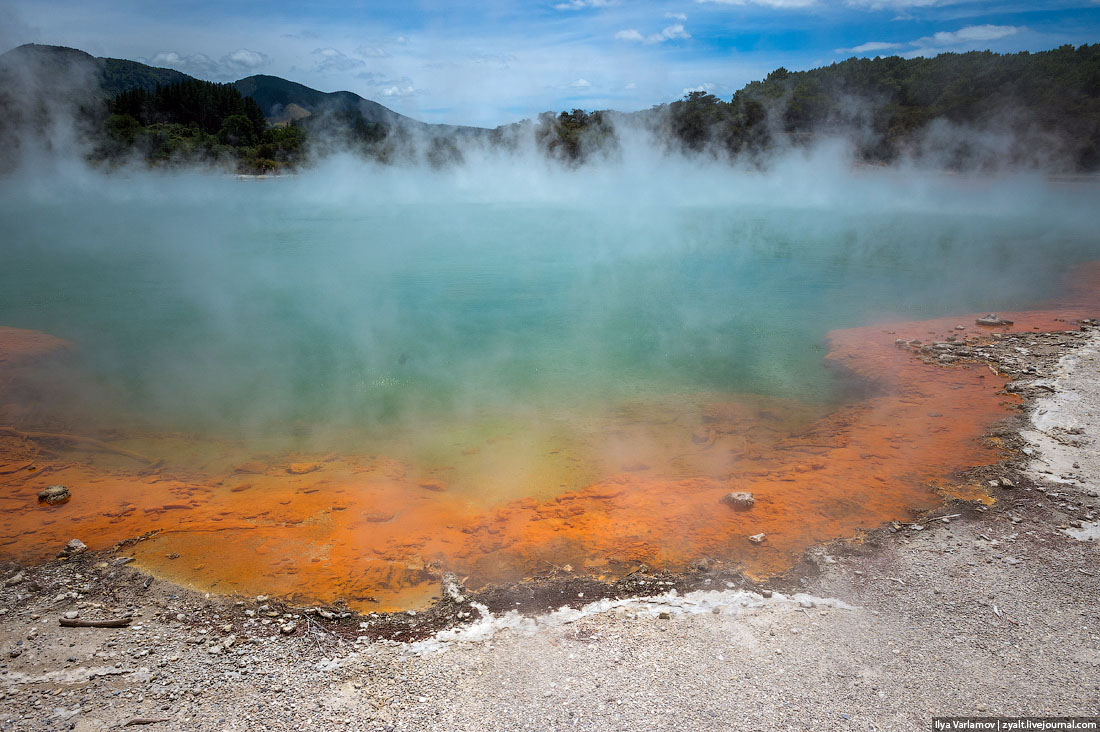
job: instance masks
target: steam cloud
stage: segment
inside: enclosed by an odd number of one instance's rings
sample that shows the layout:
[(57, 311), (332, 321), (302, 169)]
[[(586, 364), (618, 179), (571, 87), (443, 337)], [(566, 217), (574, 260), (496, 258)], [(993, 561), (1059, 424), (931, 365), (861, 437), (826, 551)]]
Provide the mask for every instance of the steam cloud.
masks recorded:
[[(0, 186), (0, 224), (6, 232), (0, 287), (2, 324), (42, 330), (77, 342), (83, 364), (72, 396), (82, 413), (138, 420), (160, 428), (286, 435), (323, 442), (336, 433), (421, 433), (466, 421), (566, 419), (671, 395), (752, 392), (826, 401), (839, 397), (837, 384), (820, 366), (825, 331), (878, 319), (989, 310), (1034, 302), (1047, 295), (1067, 266), (1097, 256), (1093, 181), (1052, 181), (1037, 173), (945, 174), (927, 152), (888, 169), (853, 165), (858, 134), (780, 146), (766, 158), (729, 160), (709, 149), (694, 155), (667, 148), (652, 127), (613, 119), (614, 141), (593, 148), (580, 166), (546, 155), (538, 140), (539, 122), (502, 129), (492, 138), (406, 132), (391, 136), (385, 162), (363, 160), (334, 138), (317, 144), (315, 165), (282, 180), (248, 183), (220, 172), (126, 166), (109, 173), (88, 165), (70, 91), (35, 89), (32, 74), (23, 81), (38, 101), (16, 124), (17, 151)], [(942, 125), (928, 128), (926, 150), (970, 146), (977, 161), (998, 157), (1013, 141)], [(87, 85), (91, 68), (68, 84)]]

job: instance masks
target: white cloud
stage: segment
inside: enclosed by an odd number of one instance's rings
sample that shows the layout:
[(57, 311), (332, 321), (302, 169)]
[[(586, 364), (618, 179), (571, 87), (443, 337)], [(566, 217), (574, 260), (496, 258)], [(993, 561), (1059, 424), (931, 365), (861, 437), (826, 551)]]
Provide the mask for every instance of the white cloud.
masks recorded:
[(954, 32), (938, 32), (929, 37), (924, 37), (912, 43), (916, 45), (936, 47), (954, 46), (961, 43), (980, 42), (995, 40), (1017, 34), (1020, 29), (1014, 26), (1001, 26), (986, 24), (984, 25), (968, 26)]
[[(682, 23), (677, 23), (663, 29), (660, 34), (660, 40), (681, 39), (687, 39), (691, 38), (690, 34), (685, 30)], [(649, 38), (652, 40), (653, 36)]]
[(554, 8), (558, 10), (579, 10), (587, 8), (602, 7), (608, 7), (617, 4), (616, 0), (568, 0), (565, 2), (561, 2), (554, 5)]
[(664, 18), (676, 20), (683, 22), (687, 20), (687, 15), (683, 13), (673, 12), (667, 12), (664, 14)]
[[(155, 65), (160, 64), (168, 66), (176, 66), (185, 63), (187, 59), (176, 52), (162, 52), (153, 56), (149, 61)], [(211, 61), (206, 55), (198, 54), (194, 55), (200, 57), (205, 61)]]
[(695, 0), (697, 4), (710, 3), (722, 5), (734, 5), (738, 6), (755, 5), (778, 9), (795, 9), (811, 7), (818, 4), (818, 0)]
[(987, 42), (1015, 35), (1023, 29), (1015, 26), (1000, 26), (987, 24), (964, 27), (956, 31), (942, 31), (904, 44), (872, 41), (850, 48), (839, 48), (834, 51), (839, 54), (852, 53), (859, 54), (916, 47), (916, 50), (910, 50), (900, 55), (910, 57), (950, 50), (972, 49)]
[(891, 9), (896, 10), (939, 6), (955, 4), (966, 0), (846, 0), (846, 4), (851, 7), (873, 10)]
[(341, 72), (351, 71), (366, 65), (363, 60), (349, 56), (334, 48), (328, 47), (315, 49), (312, 53), (315, 63), (315, 70), (322, 73)]
[(684, 88), (682, 91), (682, 96), (686, 96), (692, 92), (705, 92), (709, 93), (717, 88), (716, 84), (709, 82), (703, 82), (695, 87), (689, 88)]
[(685, 29), (682, 23), (678, 23), (665, 27), (662, 31), (645, 36), (636, 29), (626, 29), (618, 31), (614, 36), (616, 40), (654, 44), (676, 39), (690, 39), (691, 35)]
[(580, 90), (584, 89), (588, 89), (592, 87), (592, 83), (587, 80), (582, 78), (580, 78), (567, 85), (571, 88)]
[(165, 66), (182, 71), (198, 78), (218, 80), (233, 79), (248, 75), (270, 64), (272, 60), (266, 54), (242, 48), (228, 53), (216, 60), (202, 53), (182, 54), (174, 51), (160, 52), (148, 60), (150, 64), (156, 66)]
[(253, 51), (246, 49), (239, 49), (228, 54), (222, 61), (241, 69), (247, 69), (249, 70), (263, 67), (270, 62), (269, 57), (262, 53)]
[(381, 95), (385, 97), (407, 97), (415, 95), (418, 91), (411, 85), (406, 85), (402, 86), (395, 86), (387, 87), (381, 90)]
[(851, 48), (844, 48), (834, 49), (837, 54), (850, 53), (857, 53), (857, 54), (882, 51), (901, 48), (905, 45), (900, 43), (878, 42), (867, 42)]

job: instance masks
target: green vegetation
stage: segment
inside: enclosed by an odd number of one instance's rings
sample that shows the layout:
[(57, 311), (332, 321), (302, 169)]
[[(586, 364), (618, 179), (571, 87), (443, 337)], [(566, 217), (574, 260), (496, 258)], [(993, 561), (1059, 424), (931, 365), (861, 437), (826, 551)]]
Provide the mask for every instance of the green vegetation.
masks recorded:
[[(75, 119), (77, 134), (93, 140), (92, 160), (111, 164), (140, 157), (151, 164), (192, 163), (227, 165), (246, 172), (280, 171), (332, 150), (350, 150), (381, 163), (412, 158), (440, 167), (462, 161), (464, 144), (473, 141), (499, 148), (516, 148), (532, 128), (536, 143), (546, 156), (573, 166), (619, 151), (617, 128), (642, 127), (671, 151), (759, 162), (776, 149), (837, 135), (853, 141), (859, 161), (884, 164), (912, 156), (947, 168), (1040, 167), (1089, 172), (1100, 170), (1100, 45), (1066, 46), (1039, 53), (949, 53), (930, 58), (855, 58), (799, 73), (779, 67), (763, 80), (750, 82), (726, 101), (703, 91), (689, 92), (683, 99), (635, 113), (580, 110), (542, 113), (535, 123), (512, 124), (491, 130), (419, 123), (348, 91), (324, 93), (278, 77), (255, 75), (227, 85), (201, 81), (178, 72), (118, 59), (98, 59), (75, 49), (27, 44), (0, 56), (0, 140), (0, 168), (10, 167), (27, 144), (49, 147), (53, 117)], [(26, 131), (42, 136), (36, 144)]]
[[(765, 80), (750, 82), (727, 102), (697, 90), (678, 101), (618, 119), (641, 122), (669, 147), (681, 151), (758, 158), (781, 144), (803, 144), (833, 133), (857, 140), (857, 156), (864, 162), (889, 163), (904, 155), (932, 156), (945, 167), (1028, 166), (1053, 161), (1065, 170), (1088, 171), (1100, 170), (1100, 45), (1066, 46), (1046, 52), (999, 55), (991, 52), (947, 53), (931, 58), (856, 58), (803, 72), (775, 69)], [(563, 148), (574, 162), (596, 148), (590, 141), (605, 138), (609, 112), (585, 114), (576, 110), (551, 124), (552, 114), (539, 117), (547, 136), (542, 145), (550, 155)], [(952, 134), (959, 129), (980, 134)]]
[(150, 92), (140, 87), (120, 93), (107, 103), (108, 114), (103, 124), (103, 136), (94, 156), (103, 160), (115, 160), (137, 154), (153, 164), (184, 162), (234, 161), (239, 170), (250, 172), (273, 172), (302, 160), (305, 132), (294, 125), (275, 128), (269, 127), (257, 103), (250, 97), (245, 97), (232, 85), (186, 79), (164, 86), (158, 85)]
[(696, 93), (668, 107), (671, 136), (688, 149), (698, 149), (704, 141), (717, 144), (731, 153), (758, 152), (772, 144), (774, 132), (798, 138), (862, 131), (859, 156), (868, 162), (890, 162), (909, 152), (928, 153), (929, 144), (937, 146), (946, 164), (961, 167), (985, 162), (971, 140), (953, 140), (930, 129), (935, 121), (995, 135), (1010, 135), (1014, 143), (998, 151), (1008, 165), (1026, 165), (1040, 158), (1061, 160), (1073, 169), (1092, 171), (1100, 167), (1100, 45), (1068, 46), (1045, 52), (1000, 55), (986, 51), (908, 59), (898, 57), (856, 58), (800, 73), (781, 68), (736, 92), (729, 104)]
[(102, 90), (104, 95), (110, 98), (120, 93), (134, 89), (142, 89), (148, 92), (153, 92), (157, 86), (165, 86), (192, 78), (181, 72), (170, 69), (153, 67), (133, 61), (109, 58), (96, 59), (102, 66)]
[(597, 111), (588, 113), (580, 109), (575, 109), (571, 112), (561, 112), (556, 118), (552, 112), (544, 112), (539, 117), (535, 132), (537, 145), (549, 156), (569, 163), (576, 164), (586, 159), (592, 152), (599, 151), (607, 153), (618, 143), (606, 112)]

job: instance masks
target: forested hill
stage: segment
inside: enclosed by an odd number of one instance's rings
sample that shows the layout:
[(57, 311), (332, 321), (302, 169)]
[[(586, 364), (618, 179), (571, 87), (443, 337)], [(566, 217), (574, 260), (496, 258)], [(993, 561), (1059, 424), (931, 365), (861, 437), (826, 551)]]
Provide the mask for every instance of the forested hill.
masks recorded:
[(84, 81), (103, 97), (108, 98), (121, 92), (136, 88), (152, 91), (159, 85), (166, 85), (194, 77), (172, 69), (154, 67), (138, 62), (122, 59), (95, 57), (81, 50), (64, 47), (34, 44), (25, 44), (0, 55), (0, 72), (9, 76), (18, 72), (38, 83), (51, 83), (63, 87), (76, 80)]
[(864, 152), (872, 159), (890, 160), (906, 149), (933, 120), (944, 120), (958, 126), (1008, 132), (1025, 139), (1049, 138), (1081, 168), (1096, 169), (1100, 159), (1100, 44), (1077, 47), (1067, 46), (1041, 53), (996, 54), (989, 51), (941, 55), (931, 58), (854, 58), (830, 66), (794, 73), (778, 69), (764, 80), (751, 83), (735, 94), (730, 104), (732, 109), (746, 109), (757, 103), (777, 112), (780, 129), (788, 133), (807, 133), (865, 125), (873, 135)]
[(726, 100), (700, 91), (641, 112), (585, 111), (546, 112), (533, 121), (487, 130), (417, 122), (351, 92), (324, 93), (278, 77), (257, 75), (227, 85), (201, 81), (180, 72), (125, 60), (97, 58), (76, 49), (29, 44), (0, 55), (0, 169), (12, 166), (30, 146), (48, 146), (69, 138), (59, 134), (58, 119), (72, 122), (94, 161), (109, 163), (142, 158), (153, 164), (188, 163), (227, 164), (249, 172), (287, 168), (332, 149), (348, 149), (380, 161), (416, 159), (443, 165), (462, 159), (464, 143), (476, 137), (484, 144), (515, 148), (530, 133), (547, 156), (573, 164), (618, 150), (623, 127), (643, 127), (657, 144), (673, 150), (763, 164), (774, 150), (813, 143), (827, 136), (842, 136), (854, 142), (859, 160), (886, 164), (907, 157), (942, 167), (964, 169), (1009, 167), (1091, 172), (1100, 170), (1100, 45), (1066, 46), (1038, 53), (997, 54), (989, 52), (947, 53), (931, 58), (855, 58), (802, 72), (778, 68), (762, 80), (750, 82)]
[[(314, 148), (350, 147), (377, 157), (390, 155), (412, 133), (426, 139), (488, 133), (484, 130), (421, 123), (348, 91), (325, 93), (278, 77), (258, 75), (228, 85), (199, 80), (180, 72), (120, 59), (98, 58), (79, 50), (65, 47), (27, 44), (0, 55), (0, 131), (7, 144), (0, 144), (0, 168), (11, 167), (28, 145), (48, 147), (55, 142), (57, 120), (75, 121), (79, 135), (91, 144), (90, 158), (105, 163), (143, 158), (151, 164), (183, 163), (228, 164), (251, 173), (297, 166), (306, 156), (306, 140), (312, 138)], [(435, 158), (453, 156), (446, 140), (434, 139)]]
[(1050, 161), (1067, 170), (1094, 171), (1100, 168), (1100, 45), (1066, 46), (1039, 53), (998, 54), (989, 52), (947, 53), (931, 58), (855, 58), (812, 70), (793, 72), (780, 68), (738, 90), (728, 102), (703, 92), (692, 92), (681, 100), (633, 114), (576, 110), (542, 118), (551, 126), (544, 135), (549, 149), (578, 160), (606, 145), (608, 125), (642, 123), (673, 148), (758, 157), (779, 146), (803, 144), (826, 135), (842, 135), (854, 140), (863, 161), (888, 163), (902, 156), (938, 156), (936, 162), (947, 167), (990, 166), (1028, 166)]
[(278, 77), (266, 75), (253, 75), (235, 82), (234, 86), (244, 95), (254, 99), (269, 119), (282, 121), (288, 107), (293, 105), (311, 114), (316, 114), (323, 110), (360, 112), (365, 122), (387, 125), (406, 124), (419, 125), (423, 124), (402, 115), (379, 104), (348, 91), (326, 93)]

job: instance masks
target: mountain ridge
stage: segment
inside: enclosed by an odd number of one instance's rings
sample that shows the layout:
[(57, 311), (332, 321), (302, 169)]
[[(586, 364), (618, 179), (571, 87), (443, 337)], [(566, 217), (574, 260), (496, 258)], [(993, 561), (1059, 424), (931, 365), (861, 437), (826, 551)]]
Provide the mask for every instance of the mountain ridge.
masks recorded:
[[(32, 68), (37, 75), (71, 76), (75, 73), (96, 78), (103, 97), (109, 99), (123, 92), (139, 88), (151, 93), (158, 86), (199, 78), (174, 69), (154, 66), (133, 60), (94, 56), (82, 50), (64, 46), (28, 43), (12, 48), (0, 55), (0, 69), (12, 69), (16, 63)], [(256, 74), (229, 83), (244, 95), (253, 97), (272, 124), (284, 124), (290, 121), (283, 112), (292, 104), (313, 115), (323, 112), (359, 112), (365, 121), (392, 127), (405, 127), (422, 131), (431, 130), (439, 131), (478, 130), (482, 128), (455, 125), (426, 123), (399, 113), (351, 91), (324, 92), (294, 81), (271, 75)], [(291, 117), (302, 118), (300, 113)]]

